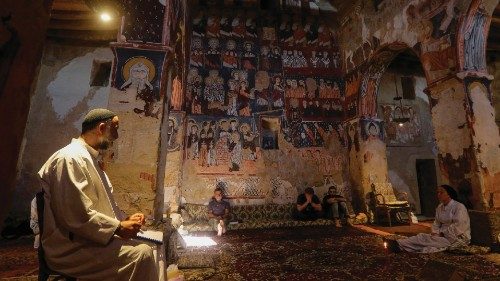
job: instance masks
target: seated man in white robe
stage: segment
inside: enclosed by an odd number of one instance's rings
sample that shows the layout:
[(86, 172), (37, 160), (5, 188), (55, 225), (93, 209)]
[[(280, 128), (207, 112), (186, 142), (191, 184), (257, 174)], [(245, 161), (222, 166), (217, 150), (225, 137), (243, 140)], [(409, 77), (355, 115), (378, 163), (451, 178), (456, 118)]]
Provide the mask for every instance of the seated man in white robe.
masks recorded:
[(118, 136), (118, 116), (107, 109), (93, 109), (86, 115), (82, 124), (82, 133), (78, 139), (73, 139), (70, 144), (56, 152), (49, 158), (38, 173), (44, 193), (44, 228), (41, 239), (41, 246), (44, 250), (46, 262), (50, 269), (80, 280), (127, 280), (158, 281), (158, 275), (152, 246), (130, 239), (136, 236), (145, 220), (144, 214), (138, 213), (124, 219), (112, 195), (112, 186), (98, 159), (101, 152), (107, 149)]
[(402, 250), (409, 252), (428, 253), (443, 251), (449, 249), (468, 245), (471, 239), (470, 230), (470, 221), (466, 207), (461, 203), (457, 201), (457, 192), (450, 186), (446, 185), (442, 185), (437, 188), (437, 196), (440, 203), (436, 209), (435, 220), (432, 226), (430, 235), (422, 233), (411, 237), (395, 240), (387, 240), (389, 250), (393, 252), (399, 252)]

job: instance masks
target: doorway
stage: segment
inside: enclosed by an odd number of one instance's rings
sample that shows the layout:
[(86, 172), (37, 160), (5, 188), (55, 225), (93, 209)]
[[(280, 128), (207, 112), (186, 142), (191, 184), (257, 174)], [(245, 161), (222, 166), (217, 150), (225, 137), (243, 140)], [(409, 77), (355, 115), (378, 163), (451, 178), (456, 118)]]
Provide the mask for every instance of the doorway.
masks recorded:
[(416, 159), (416, 167), (418, 186), (420, 200), (421, 210), (421, 214), (427, 217), (435, 217), (435, 209), (438, 203), (436, 191), (437, 182), (435, 160), (433, 159)]

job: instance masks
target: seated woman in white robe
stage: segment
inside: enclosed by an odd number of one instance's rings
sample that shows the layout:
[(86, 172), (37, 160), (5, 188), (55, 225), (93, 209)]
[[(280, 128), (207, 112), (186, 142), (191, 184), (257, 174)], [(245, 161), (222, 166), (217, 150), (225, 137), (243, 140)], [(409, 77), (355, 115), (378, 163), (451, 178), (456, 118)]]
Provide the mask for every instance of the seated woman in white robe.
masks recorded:
[(399, 252), (402, 250), (409, 252), (428, 253), (443, 251), (449, 249), (468, 245), (471, 239), (470, 230), (470, 221), (466, 207), (461, 203), (457, 201), (457, 192), (451, 187), (447, 185), (442, 185), (437, 188), (437, 196), (440, 202), (437, 208), (434, 222), (432, 226), (430, 234), (422, 233), (415, 236), (397, 240), (388, 241), (389, 250), (393, 252)]

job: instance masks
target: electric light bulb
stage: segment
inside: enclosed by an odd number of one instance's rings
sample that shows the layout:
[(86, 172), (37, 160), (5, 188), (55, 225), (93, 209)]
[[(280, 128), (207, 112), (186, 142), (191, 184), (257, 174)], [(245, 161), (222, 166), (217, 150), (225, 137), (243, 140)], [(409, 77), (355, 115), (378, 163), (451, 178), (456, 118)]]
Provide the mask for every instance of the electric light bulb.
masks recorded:
[(402, 127), (403, 127), (404, 124), (403, 123), (399, 123), (399, 126)]
[(111, 14), (109, 14), (105, 12), (104, 12), (102, 13), (101, 13), (100, 17), (102, 21), (107, 22), (111, 20), (112, 19), (110, 15)]

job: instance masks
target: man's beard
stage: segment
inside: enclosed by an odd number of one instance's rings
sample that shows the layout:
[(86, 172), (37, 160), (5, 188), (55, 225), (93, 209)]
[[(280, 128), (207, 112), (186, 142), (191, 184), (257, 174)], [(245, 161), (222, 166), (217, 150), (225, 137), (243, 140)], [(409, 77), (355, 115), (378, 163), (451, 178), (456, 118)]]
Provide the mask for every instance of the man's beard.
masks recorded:
[(111, 141), (108, 137), (103, 137), (103, 138), (99, 140), (98, 145), (98, 149), (101, 151), (105, 151), (109, 149), (112, 145), (113, 143), (112, 139)]

